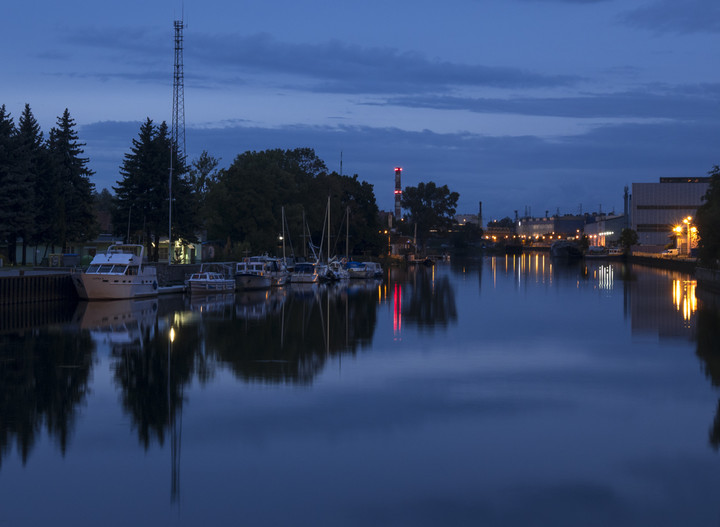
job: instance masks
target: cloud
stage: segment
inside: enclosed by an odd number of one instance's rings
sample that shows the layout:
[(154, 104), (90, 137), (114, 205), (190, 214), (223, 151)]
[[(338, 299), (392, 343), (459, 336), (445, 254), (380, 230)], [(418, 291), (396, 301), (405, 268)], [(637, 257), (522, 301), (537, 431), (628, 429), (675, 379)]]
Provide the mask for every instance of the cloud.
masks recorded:
[[(394, 188), (394, 166), (403, 166), (403, 186), (430, 181), (447, 185), (461, 194), (458, 212), (475, 212), (478, 201), (483, 201), (488, 218), (512, 215), (513, 210), (529, 205), (535, 211), (560, 209), (562, 213), (575, 211), (584, 202), (586, 211), (602, 203), (603, 210), (622, 209), (622, 188), (634, 182), (653, 182), (664, 176), (704, 175), (718, 161), (716, 139), (720, 133), (718, 123), (688, 121), (683, 123), (667, 122), (598, 126), (586, 134), (549, 139), (530, 136), (514, 137), (496, 137), (467, 133), (440, 134), (429, 131), (412, 132), (397, 129), (350, 126), (294, 126), (263, 128), (230, 124), (220, 127), (187, 128), (188, 157), (195, 160), (203, 149), (221, 160), (220, 167), (228, 167), (237, 155), (249, 150), (313, 148), (331, 170), (339, 171), (340, 152), (343, 152), (344, 174), (354, 174), (374, 185), (379, 206), (387, 211), (391, 208)], [(95, 182), (98, 188), (110, 188), (118, 177), (118, 168), (141, 124), (104, 122), (80, 127), (80, 137), (96, 174)]]
[(536, 2), (557, 3), (582, 4), (586, 4), (609, 3), (615, 0), (519, 0), (528, 3)]
[(334, 40), (316, 44), (294, 44), (281, 42), (266, 34), (246, 36), (219, 36), (203, 34), (191, 37), (195, 43), (187, 51), (188, 60), (194, 60), (216, 72), (221, 71), (235, 73), (240, 69), (256, 74), (269, 74), (307, 79), (305, 89), (317, 92), (350, 93), (414, 93), (445, 89), (451, 86), (484, 86), (510, 88), (567, 86), (578, 81), (577, 77), (566, 75), (545, 75), (515, 68), (464, 64), (430, 58), (418, 52), (405, 52), (392, 48), (356, 46)]
[(707, 84), (705, 85), (659, 89), (657, 94), (650, 91), (636, 91), (602, 94), (582, 94), (570, 97), (519, 97), (510, 99), (500, 98), (466, 98), (441, 95), (435, 95), (392, 97), (381, 103), (366, 103), (443, 110), (465, 110), (478, 113), (505, 113), (525, 115), (582, 118), (631, 119), (673, 119), (718, 120), (717, 109), (720, 102), (720, 84)]
[(720, 3), (715, 0), (685, 0), (681, 2), (676, 0), (658, 0), (653, 3), (627, 12), (620, 17), (627, 24), (639, 28), (651, 30), (658, 33), (677, 33), (681, 34), (700, 33), (720, 33)]

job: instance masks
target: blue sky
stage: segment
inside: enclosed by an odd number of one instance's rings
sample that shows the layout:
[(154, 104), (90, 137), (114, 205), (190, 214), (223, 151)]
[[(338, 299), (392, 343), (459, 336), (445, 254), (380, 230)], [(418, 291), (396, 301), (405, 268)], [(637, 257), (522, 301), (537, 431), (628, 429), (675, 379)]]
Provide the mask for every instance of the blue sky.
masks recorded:
[(171, 121), (174, 21), (184, 15), (185, 120), (188, 157), (194, 160), (203, 149), (221, 160), (223, 168), (248, 149), (312, 147), (331, 169), (339, 171), (342, 151), (343, 170), (373, 184), (380, 208), (392, 210), (395, 166), (403, 166), (403, 187), (433, 180), (461, 193), (457, 212), (474, 213), (482, 200), (485, 221), (528, 210), (534, 214), (622, 210), (623, 186), (667, 176), (702, 176), (720, 161), (720, 1), (711, 0), (452, 0), (442, 3), (419, 0), (344, 2), (326, 0), (245, 2), (194, 1), (52, 2), (43, 0), (6, 5), (0, 41), (0, 101), (16, 118), (28, 102), (46, 134), (66, 107), (76, 121), (98, 188), (111, 187), (118, 178), (118, 169), (143, 120)]

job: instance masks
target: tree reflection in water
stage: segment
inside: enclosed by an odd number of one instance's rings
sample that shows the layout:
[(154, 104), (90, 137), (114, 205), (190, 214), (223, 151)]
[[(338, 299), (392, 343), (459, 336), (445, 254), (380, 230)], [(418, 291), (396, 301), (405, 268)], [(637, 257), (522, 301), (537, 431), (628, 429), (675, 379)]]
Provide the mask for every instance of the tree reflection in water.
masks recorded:
[(85, 403), (89, 392), (88, 385), (94, 361), (94, 344), (89, 334), (77, 331), (67, 332), (55, 327), (32, 330), (33, 339), (22, 333), (7, 334), (0, 337), (0, 465), (14, 442), (24, 465), (26, 463), (44, 425), (49, 437), (54, 438), (62, 454), (65, 454), (80, 404)]
[[(205, 322), (205, 344), (208, 355), (232, 370), (237, 377), (247, 381), (253, 380), (275, 383), (311, 383), (329, 357), (343, 353), (355, 353), (359, 348), (370, 344), (375, 329), (378, 296), (376, 284), (352, 284), (321, 286), (315, 285), (294, 285), (286, 291), (269, 293), (270, 297), (260, 300), (260, 306), (253, 309), (236, 310), (234, 322), (216, 321), (209, 318)], [(249, 301), (246, 295), (239, 295), (235, 306), (246, 306)], [(263, 312), (263, 317), (257, 316), (257, 312)]]
[[(697, 315), (697, 348), (696, 353), (702, 362), (705, 375), (710, 380), (713, 387), (720, 387), (720, 310), (720, 296), (698, 290), (700, 303)], [(709, 432), (709, 442), (714, 450), (720, 450), (720, 400), (719, 398), (713, 423)]]
[(447, 328), (451, 322), (457, 322), (457, 310), (454, 290), (449, 278), (446, 274), (438, 276), (435, 272), (434, 267), (414, 266), (409, 269), (403, 297), (408, 299), (407, 304), (403, 306), (403, 322), (410, 325), (416, 325), (421, 329), (427, 329), (432, 330), (437, 327)]

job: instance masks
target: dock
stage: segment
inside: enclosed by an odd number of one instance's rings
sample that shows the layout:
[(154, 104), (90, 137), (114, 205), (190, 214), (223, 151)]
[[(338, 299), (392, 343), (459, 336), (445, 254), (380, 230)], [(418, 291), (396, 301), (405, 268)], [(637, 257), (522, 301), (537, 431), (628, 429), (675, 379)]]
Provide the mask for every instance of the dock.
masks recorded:
[[(34, 269), (30, 270), (22, 269), (2, 269), (0, 273), (0, 306), (6, 306), (29, 303), (44, 302), (59, 302), (78, 299), (77, 293), (71, 277), (74, 271), (70, 269)], [(158, 295), (171, 294), (179, 294), (184, 292), (184, 285), (166, 285), (158, 288)]]

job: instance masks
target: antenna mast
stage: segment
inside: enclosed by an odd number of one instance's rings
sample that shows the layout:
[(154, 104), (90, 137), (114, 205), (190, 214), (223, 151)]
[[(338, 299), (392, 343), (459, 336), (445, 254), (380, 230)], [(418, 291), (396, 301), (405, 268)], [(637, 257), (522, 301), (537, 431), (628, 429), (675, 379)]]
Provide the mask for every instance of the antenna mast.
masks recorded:
[(175, 41), (172, 118), (171, 129), (171, 139), (170, 166), (168, 188), (169, 197), (168, 232), (168, 265), (172, 264), (173, 249), (172, 244), (172, 196), (173, 162), (176, 153), (178, 160), (183, 160), (186, 150), (185, 136), (184, 91), (183, 50), (183, 38), (184, 20), (174, 20)]

